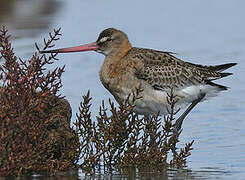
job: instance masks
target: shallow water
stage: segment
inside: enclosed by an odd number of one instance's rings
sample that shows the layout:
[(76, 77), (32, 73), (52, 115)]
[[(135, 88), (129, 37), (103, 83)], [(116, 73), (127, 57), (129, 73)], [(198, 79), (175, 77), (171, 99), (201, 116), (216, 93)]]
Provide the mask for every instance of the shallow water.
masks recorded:
[[(244, 12), (245, 1), (241, 0), (230, 1), (226, 0), (208, 0), (204, 1), (198, 0), (181, 0), (153, 1), (143, 2), (138, 0), (132, 1), (127, 0), (118, 2), (106, 0), (81, 1), (71, 0), (67, 1), (49, 0), (42, 1), (38, 0), (30, 0), (8, 1), (0, 0), (0, 24), (5, 24), (13, 36), (13, 44), (17, 55), (26, 58), (30, 57), (34, 50), (34, 40), (41, 45), (43, 37), (54, 28), (61, 27), (63, 35), (56, 47), (66, 47), (95, 41), (100, 31), (111, 26), (122, 30), (128, 34), (130, 40), (134, 46), (150, 48), (178, 53), (178, 57), (184, 60), (202, 64), (219, 64), (231, 62), (236, 62), (240, 64), (229, 70), (235, 75), (216, 81), (231, 88), (227, 91), (222, 93), (218, 96), (200, 104), (190, 113), (184, 123), (179, 146), (194, 139), (194, 149), (188, 160), (188, 173), (181, 173), (169, 171), (167, 177), (171, 179), (186, 178), (207, 179), (211, 178), (230, 179), (245, 179), (245, 173), (245, 101), (244, 97), (245, 87), (244, 81), (245, 37)], [(63, 78), (63, 87), (61, 93), (67, 97), (73, 108), (74, 119), (82, 96), (90, 88), (93, 99), (93, 106), (92, 111), (96, 113), (102, 99), (113, 98), (110, 94), (102, 85), (99, 80), (98, 72), (104, 57), (98, 53), (89, 52), (87, 53), (59, 54), (60, 61), (56, 62), (55, 66), (67, 65)], [(110, 178), (121, 178), (116, 173), (104, 176)], [(167, 176), (150, 175), (151, 178), (159, 178)], [(78, 177), (86, 176), (81, 172)]]

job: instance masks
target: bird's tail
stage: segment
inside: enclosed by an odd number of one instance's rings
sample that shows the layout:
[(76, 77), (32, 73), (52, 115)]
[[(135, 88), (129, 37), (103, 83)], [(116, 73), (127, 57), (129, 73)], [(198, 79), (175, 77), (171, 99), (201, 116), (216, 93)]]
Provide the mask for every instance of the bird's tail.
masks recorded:
[[(232, 73), (228, 73), (224, 72), (223, 71), (230, 68), (231, 67), (236, 65), (238, 63), (229, 63), (225, 64), (218, 65), (212, 66), (210, 66), (207, 68), (211, 70), (219, 73), (221, 77), (220, 78), (216, 78), (218, 79), (231, 75), (232, 75)], [(222, 92), (222, 90), (226, 90), (229, 88), (227, 87), (213, 82), (211, 81), (216, 79), (211, 79), (207, 81), (207, 85), (208, 84), (212, 86), (218, 87), (220, 91), (221, 90)]]
[(219, 91), (223, 91), (228, 89), (229, 87), (218, 84), (211, 81), (207, 81), (207, 85), (208, 84), (211, 86), (217, 87)]
[(209, 69), (217, 72), (221, 72), (231, 67), (236, 65), (238, 63), (229, 63), (225, 64), (217, 65), (214, 66), (210, 66)]

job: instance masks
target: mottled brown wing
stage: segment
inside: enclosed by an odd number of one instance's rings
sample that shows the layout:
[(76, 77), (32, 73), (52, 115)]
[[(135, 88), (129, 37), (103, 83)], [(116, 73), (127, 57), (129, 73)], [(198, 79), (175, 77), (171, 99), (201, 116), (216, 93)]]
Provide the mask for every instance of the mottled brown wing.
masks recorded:
[(188, 86), (199, 84), (203, 84), (207, 81), (210, 81), (216, 79), (221, 78), (220, 73), (210, 70), (201, 65), (197, 67), (193, 64), (188, 63), (181, 60), (175, 57), (170, 53), (146, 49), (142, 49), (136, 48), (134, 54), (134, 58), (140, 59), (144, 63), (144, 68), (138, 69), (136, 71), (136, 76), (140, 79), (147, 81), (154, 89), (160, 89), (181, 88)]

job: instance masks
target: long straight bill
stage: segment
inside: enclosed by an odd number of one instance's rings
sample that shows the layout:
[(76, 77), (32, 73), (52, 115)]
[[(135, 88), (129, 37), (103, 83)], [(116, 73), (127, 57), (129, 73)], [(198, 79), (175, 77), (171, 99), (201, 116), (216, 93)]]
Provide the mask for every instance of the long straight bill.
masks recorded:
[(39, 53), (67, 53), (74, 52), (89, 51), (97, 50), (98, 48), (97, 44), (98, 43), (95, 42), (91, 43), (83, 45), (66, 48), (64, 48), (49, 50), (42, 51)]

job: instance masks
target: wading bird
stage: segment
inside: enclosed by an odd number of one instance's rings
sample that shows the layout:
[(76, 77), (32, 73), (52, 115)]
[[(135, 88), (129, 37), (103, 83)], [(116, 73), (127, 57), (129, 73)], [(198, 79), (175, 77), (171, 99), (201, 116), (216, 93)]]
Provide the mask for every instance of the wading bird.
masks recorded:
[(167, 114), (168, 112), (167, 108), (168, 104), (167, 99), (167, 94), (172, 88), (174, 95), (179, 98), (176, 107), (182, 107), (190, 104), (185, 111), (176, 121), (175, 126), (175, 130), (180, 130), (184, 119), (187, 115), (199, 102), (216, 95), (219, 91), (227, 90), (227, 87), (214, 83), (213, 80), (219, 79), (230, 75), (233, 73), (225, 73), (223, 71), (237, 64), (235, 63), (230, 63), (212, 66), (201, 65), (183, 61), (177, 58), (171, 53), (148, 49), (132, 47), (126, 34), (119, 30), (112, 28), (108, 28), (101, 32), (96, 42), (74, 47), (43, 51), (40, 53), (61, 53), (85, 51), (95, 51), (104, 54), (105, 56), (104, 62), (100, 70), (100, 79), (105, 88), (114, 96), (116, 100), (120, 103), (126, 100), (129, 94), (137, 89), (141, 89), (139, 96), (142, 98), (138, 98), (134, 103), (134, 110), (141, 114), (146, 116), (159, 114)]

